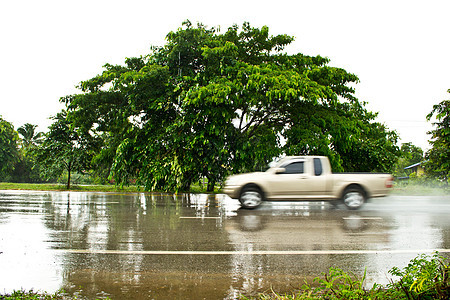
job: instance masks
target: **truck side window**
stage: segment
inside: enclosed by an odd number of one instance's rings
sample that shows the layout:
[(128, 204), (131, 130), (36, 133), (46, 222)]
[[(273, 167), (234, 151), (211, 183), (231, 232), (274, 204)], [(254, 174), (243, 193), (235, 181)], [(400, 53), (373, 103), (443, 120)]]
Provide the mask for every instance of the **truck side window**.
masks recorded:
[(304, 172), (304, 163), (302, 162), (294, 162), (285, 166), (284, 167), (286, 171), (285, 170), (284, 174), (303, 174)]
[(322, 164), (320, 158), (314, 158), (314, 164), (315, 176), (319, 176), (322, 175), (323, 170), (322, 168)]

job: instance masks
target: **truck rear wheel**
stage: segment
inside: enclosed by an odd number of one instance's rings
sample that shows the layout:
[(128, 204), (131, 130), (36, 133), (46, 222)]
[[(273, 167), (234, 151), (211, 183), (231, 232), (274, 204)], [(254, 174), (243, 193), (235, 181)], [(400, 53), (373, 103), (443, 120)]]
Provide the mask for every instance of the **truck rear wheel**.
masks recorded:
[(244, 208), (252, 209), (257, 207), (262, 203), (263, 199), (263, 195), (261, 191), (258, 187), (252, 186), (247, 186), (249, 187), (244, 187), (241, 193), (239, 200), (241, 204)]
[(366, 196), (364, 192), (361, 187), (355, 186), (350, 186), (344, 191), (342, 199), (343, 203), (345, 204), (348, 209), (352, 209), (353, 210), (358, 209), (364, 204), (366, 200)]

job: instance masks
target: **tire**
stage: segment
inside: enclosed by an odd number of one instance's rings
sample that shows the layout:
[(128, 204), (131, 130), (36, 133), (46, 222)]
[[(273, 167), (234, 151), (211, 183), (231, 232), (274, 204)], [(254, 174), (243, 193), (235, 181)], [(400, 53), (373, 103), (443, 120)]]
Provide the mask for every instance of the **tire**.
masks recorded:
[(366, 196), (362, 188), (355, 186), (351, 186), (346, 189), (343, 194), (342, 199), (343, 202), (348, 209), (355, 210), (360, 208), (366, 201)]
[(252, 209), (256, 208), (257, 207), (261, 204), (264, 199), (263, 194), (259, 188), (254, 186), (250, 186), (248, 187), (244, 187), (241, 193), (239, 200), (243, 208)]

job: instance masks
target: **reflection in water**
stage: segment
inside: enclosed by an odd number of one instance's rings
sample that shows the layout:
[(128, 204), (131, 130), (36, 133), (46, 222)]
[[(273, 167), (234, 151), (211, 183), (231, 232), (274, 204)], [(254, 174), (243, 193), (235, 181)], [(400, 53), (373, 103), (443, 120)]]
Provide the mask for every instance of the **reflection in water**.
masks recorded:
[[(62, 287), (69, 292), (90, 298), (133, 298), (236, 299), (240, 293), (253, 294), (272, 288), (282, 292), (298, 287), (305, 278), (312, 278), (336, 265), (360, 275), (366, 266), (369, 280), (380, 282), (386, 278), (385, 272), (395, 265), (406, 264), (415, 254), (363, 253), (326, 254), (327, 250), (378, 250), (450, 248), (450, 222), (447, 217), (450, 208), (445, 204), (435, 212), (425, 210), (434, 207), (427, 202), (425, 208), (408, 204), (407, 209), (393, 210), (391, 204), (368, 205), (365, 209), (358, 211), (337, 210), (324, 203), (268, 203), (255, 210), (241, 210), (237, 202), (223, 195), (180, 195), (140, 193), (134, 194), (108, 193), (44, 192), (0, 191), (0, 253), (0, 268), (9, 271), (0, 273), (0, 290), (7, 291), (23, 288), (43, 289), (52, 292)], [(146, 251), (192, 251), (187, 254), (150, 254)], [(291, 254), (285, 251), (311, 251), (318, 254)], [(99, 253), (99, 251), (120, 250), (121, 252)], [(267, 251), (263, 254), (254, 255), (253, 251)], [(86, 250), (79, 253), (67, 250)], [(213, 251), (206, 255), (201, 251)]]

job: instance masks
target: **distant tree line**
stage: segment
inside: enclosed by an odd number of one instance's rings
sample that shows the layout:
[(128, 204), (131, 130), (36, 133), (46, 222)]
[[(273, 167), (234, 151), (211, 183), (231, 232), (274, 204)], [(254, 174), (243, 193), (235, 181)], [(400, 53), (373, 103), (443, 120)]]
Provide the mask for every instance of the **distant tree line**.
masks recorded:
[[(286, 35), (270, 36), (268, 27), (254, 28), (245, 22), (242, 27), (234, 25), (225, 32), (199, 24), (195, 27), (187, 20), (180, 29), (167, 35), (167, 43), (161, 47), (153, 47), (148, 55), (126, 59), (124, 65), (106, 64), (101, 74), (80, 83), (80, 93), (63, 97), (59, 100), (66, 105), (65, 109), (52, 118), (53, 122), (45, 134), (35, 133), (35, 125), (27, 124), (16, 132), (10, 123), (2, 119), (0, 124), (0, 180), (25, 181), (51, 180), (67, 173), (69, 187), (72, 172), (87, 173), (103, 182), (113, 181), (122, 185), (136, 182), (147, 190), (187, 191), (191, 184), (207, 178), (209, 192), (229, 174), (262, 169), (275, 158), (284, 155), (327, 155), (335, 171), (393, 172), (397, 165), (419, 159), (420, 149), (410, 144), (397, 147), (398, 135), (375, 120), (376, 114), (365, 109), (365, 103), (355, 98), (353, 85), (358, 82), (357, 76), (340, 68), (329, 66), (329, 58), (285, 53), (283, 49), (293, 41), (293, 37)], [(429, 117), (437, 113), (436, 131), (432, 131), (434, 148), (427, 153), (427, 167), (430, 173), (448, 179), (448, 162), (445, 176), (445, 164), (431, 165), (439, 156), (434, 151), (448, 151), (448, 105), (445, 101), (433, 109)], [(21, 162), (30, 174), (15, 177)]]

